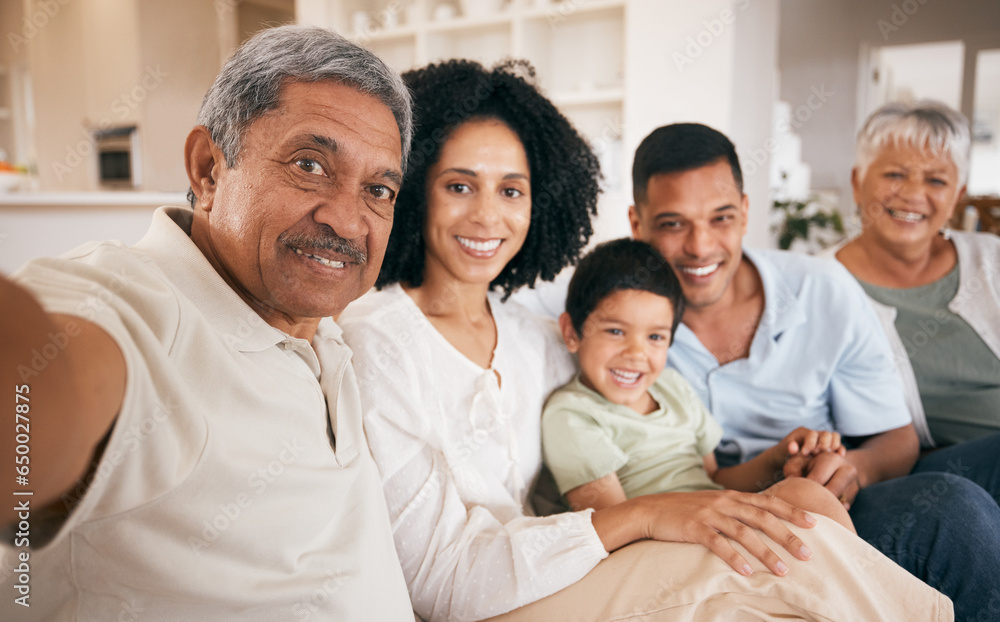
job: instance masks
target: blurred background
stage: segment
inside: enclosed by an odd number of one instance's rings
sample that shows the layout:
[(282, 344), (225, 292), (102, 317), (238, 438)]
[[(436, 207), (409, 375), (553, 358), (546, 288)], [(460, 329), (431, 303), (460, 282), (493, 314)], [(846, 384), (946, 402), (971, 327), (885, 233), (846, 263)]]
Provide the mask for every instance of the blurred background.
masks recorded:
[(1000, 195), (1000, 1), (983, 0), (421, 0), (1, 0), (0, 17), (0, 271), (9, 273), (33, 257), (61, 253), (86, 240), (116, 238), (132, 244), (147, 230), (150, 213), (160, 204), (181, 204), (187, 187), (182, 150), (203, 96), (225, 59), (240, 42), (262, 28), (292, 22), (330, 27), (367, 46), (400, 71), (450, 57), (467, 57), (490, 63), (507, 57), (526, 58), (536, 66), (539, 86), (590, 139), (606, 174), (595, 242), (628, 234), (631, 155), (640, 140), (656, 126), (679, 121), (703, 122), (726, 132), (735, 142), (743, 164), (751, 207), (747, 246), (776, 247), (788, 218), (808, 219), (815, 226), (790, 245), (807, 253), (842, 235), (813, 214), (836, 214), (849, 230), (854, 209), (849, 185), (855, 135), (866, 114), (885, 101), (930, 97), (944, 101), (972, 119), (974, 137), (969, 194)]

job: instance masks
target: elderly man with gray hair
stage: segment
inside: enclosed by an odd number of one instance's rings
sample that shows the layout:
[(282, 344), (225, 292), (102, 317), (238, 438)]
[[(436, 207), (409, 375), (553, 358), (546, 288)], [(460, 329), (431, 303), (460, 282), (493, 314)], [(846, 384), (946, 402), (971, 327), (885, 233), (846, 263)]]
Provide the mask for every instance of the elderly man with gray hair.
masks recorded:
[(14, 420), (2, 434), (2, 463), (7, 474), (16, 463), (19, 477), (6, 477), (2, 522), (11, 526), (5, 554), (2, 618), (50, 620), (332, 619), (413, 620), (405, 585), (395, 552), (377, 471), (364, 439), (356, 380), (335, 316), (373, 284), (382, 262), (411, 137), (410, 96), (398, 77), (372, 54), (328, 31), (290, 26), (267, 30), (248, 41), (222, 69), (184, 146), (192, 208), (160, 207), (146, 236), (132, 248), (117, 242), (90, 243), (58, 258), (33, 261), (9, 280), (0, 278), (0, 374)]

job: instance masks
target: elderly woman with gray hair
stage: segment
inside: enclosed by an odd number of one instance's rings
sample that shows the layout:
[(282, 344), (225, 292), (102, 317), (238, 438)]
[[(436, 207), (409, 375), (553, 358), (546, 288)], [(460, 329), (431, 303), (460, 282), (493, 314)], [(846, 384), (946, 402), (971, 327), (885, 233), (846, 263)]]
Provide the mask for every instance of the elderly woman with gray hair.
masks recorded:
[(946, 227), (964, 191), (969, 167), (970, 131), (965, 116), (936, 101), (919, 101), (913, 104), (891, 103), (873, 112), (859, 133), (852, 183), (863, 231), (836, 252), (836, 257), (856, 278), (872, 300), (894, 349), (897, 368), (908, 391), (908, 403), (925, 452), (914, 471), (950, 471), (974, 480), (1000, 501), (1000, 333), (1000, 237), (991, 234), (951, 231)]

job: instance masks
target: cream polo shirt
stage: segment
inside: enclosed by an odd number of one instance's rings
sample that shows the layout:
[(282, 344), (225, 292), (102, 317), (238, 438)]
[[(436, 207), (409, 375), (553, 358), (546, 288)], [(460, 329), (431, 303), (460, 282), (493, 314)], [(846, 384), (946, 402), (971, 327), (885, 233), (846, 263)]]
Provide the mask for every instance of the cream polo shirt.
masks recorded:
[[(324, 318), (311, 344), (287, 335), (262, 321), (219, 276), (189, 238), (192, 210), (160, 207), (147, 234), (133, 249), (114, 242), (88, 244), (62, 257), (31, 262), (15, 278), (35, 293), (47, 311), (74, 314), (98, 324), (113, 337), (125, 356), (128, 377), (123, 405), (90, 485), (80, 497), (73, 492), (64, 499), (75, 508), (50, 545), (31, 552), (31, 608), (14, 610), (10, 596), (0, 606), (3, 619), (62, 620), (413, 620), (405, 585), (394, 550), (379, 478), (363, 435), (358, 391), (347, 348), (334, 321)], [(15, 552), (7, 549), (4, 567), (9, 565)], [(8, 576), (2, 592), (14, 593)]]

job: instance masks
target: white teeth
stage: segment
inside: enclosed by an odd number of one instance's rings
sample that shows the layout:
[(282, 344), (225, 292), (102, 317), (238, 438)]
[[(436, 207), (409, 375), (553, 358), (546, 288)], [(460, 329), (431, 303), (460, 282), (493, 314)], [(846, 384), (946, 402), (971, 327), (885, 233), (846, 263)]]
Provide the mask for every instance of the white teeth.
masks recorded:
[(342, 268), (345, 266), (344, 262), (332, 261), (322, 257), (317, 256), (302, 252), (299, 248), (293, 249), (296, 253), (310, 258), (326, 266), (334, 268)]
[(473, 250), (481, 252), (489, 252), (498, 248), (502, 241), (502, 239), (493, 239), (483, 242), (479, 242), (466, 238), (457, 235), (456, 238), (459, 242), (462, 245)]
[(613, 377), (625, 384), (632, 384), (636, 382), (642, 374), (639, 372), (629, 372), (621, 370), (613, 369), (609, 371)]
[(690, 274), (694, 276), (705, 276), (717, 270), (720, 264), (718, 263), (713, 264), (701, 267), (682, 267), (681, 271), (687, 274)]
[(921, 221), (926, 217), (917, 213), (905, 211), (888, 209), (888, 211), (891, 217), (895, 219), (910, 223), (915, 223)]

